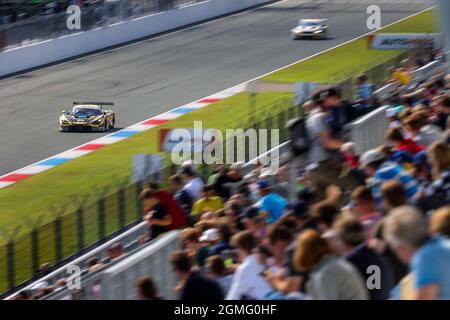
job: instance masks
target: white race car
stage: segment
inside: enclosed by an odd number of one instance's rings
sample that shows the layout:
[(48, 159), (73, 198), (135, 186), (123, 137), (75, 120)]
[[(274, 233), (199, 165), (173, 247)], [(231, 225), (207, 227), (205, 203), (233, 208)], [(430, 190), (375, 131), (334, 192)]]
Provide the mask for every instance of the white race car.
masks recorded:
[(329, 29), (328, 25), (326, 25), (327, 19), (300, 19), (297, 26), (291, 30), (291, 34), (293, 39), (304, 38), (315, 38), (324, 39), (328, 37)]

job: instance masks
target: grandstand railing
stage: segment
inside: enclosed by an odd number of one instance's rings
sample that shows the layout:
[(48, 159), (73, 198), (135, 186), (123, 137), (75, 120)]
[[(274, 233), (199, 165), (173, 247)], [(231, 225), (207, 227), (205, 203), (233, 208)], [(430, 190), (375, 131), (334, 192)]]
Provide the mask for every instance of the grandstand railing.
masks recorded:
[[(112, 183), (87, 194), (85, 196), (79, 195), (67, 201), (73, 209), (63, 208), (55, 208), (51, 213), (56, 215), (51, 222), (41, 225), (34, 225), (31, 232), (19, 237), (1, 233), (0, 244), (0, 292), (11, 292), (19, 285), (25, 285), (37, 279), (40, 275), (38, 271), (40, 263), (48, 262), (53, 266), (52, 271), (71, 260), (78, 257), (89, 249), (97, 246), (126, 230), (130, 224), (135, 224), (142, 219), (143, 208), (138, 196), (142, 190), (142, 183), (131, 184), (130, 176), (121, 177), (112, 177)], [(288, 140), (288, 133), (285, 125), (287, 121), (300, 115), (300, 109), (294, 106), (291, 98), (280, 100), (271, 104), (270, 112), (257, 113), (246, 119), (236, 120), (229, 124), (229, 128), (253, 128), (280, 129), (279, 133), (281, 142)], [(362, 135), (383, 136), (384, 125), (379, 125), (371, 131), (366, 128), (362, 131), (363, 124), (353, 124), (353, 131), (360, 131), (359, 141), (370, 141)], [(169, 176), (177, 172), (178, 166), (171, 164), (158, 173), (162, 182), (166, 182)], [(206, 178), (213, 171), (213, 166), (200, 165), (198, 169), (201, 175)], [(398, 58), (391, 60), (392, 65), (399, 62)], [(249, 141), (247, 139), (245, 149), (248, 150)], [(251, 159), (246, 153), (246, 161)], [(382, 63), (383, 67), (387, 67), (386, 63)], [(347, 80), (342, 85), (349, 84)], [(252, 163), (249, 168), (256, 166)], [(379, 74), (373, 71), (374, 76)], [(360, 150), (367, 147), (363, 145)], [(288, 145), (283, 144), (284, 149)]]

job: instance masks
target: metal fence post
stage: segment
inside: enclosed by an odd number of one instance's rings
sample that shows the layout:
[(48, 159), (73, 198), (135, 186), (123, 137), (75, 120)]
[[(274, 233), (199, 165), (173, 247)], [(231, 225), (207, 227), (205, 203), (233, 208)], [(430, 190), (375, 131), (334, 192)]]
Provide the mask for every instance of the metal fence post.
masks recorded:
[(104, 197), (100, 197), (97, 202), (98, 216), (98, 222), (99, 240), (101, 241), (104, 239), (106, 234), (105, 229), (105, 201)]
[(77, 230), (78, 238), (77, 236), (78, 243), (78, 247), (80, 251), (84, 248), (84, 209), (81, 205), (77, 210), (76, 212), (77, 220)]
[(32, 268), (32, 273), (34, 274), (38, 272), (39, 270), (39, 240), (38, 238), (39, 232), (37, 228), (34, 228), (32, 232), (31, 233), (31, 240)]
[(135, 192), (136, 210), (136, 218), (137, 220), (141, 219), (143, 211), (144, 210), (142, 202), (139, 197), (142, 190), (143, 190), (142, 185), (140, 182), (136, 182), (138, 183), (135, 183)]
[(56, 262), (57, 262), (61, 261), (63, 257), (62, 250), (62, 242), (61, 223), (61, 219), (62, 218), (58, 217), (54, 220), (54, 231), (55, 235), (54, 239), (55, 243), (55, 256)]
[(13, 240), (9, 240), (7, 244), (7, 275), (8, 285), (9, 289), (12, 289), (15, 285), (15, 274), (14, 265), (15, 267), (14, 258), (14, 242)]
[(123, 187), (119, 189), (118, 194), (118, 224), (120, 229), (122, 229), (125, 225), (125, 192)]

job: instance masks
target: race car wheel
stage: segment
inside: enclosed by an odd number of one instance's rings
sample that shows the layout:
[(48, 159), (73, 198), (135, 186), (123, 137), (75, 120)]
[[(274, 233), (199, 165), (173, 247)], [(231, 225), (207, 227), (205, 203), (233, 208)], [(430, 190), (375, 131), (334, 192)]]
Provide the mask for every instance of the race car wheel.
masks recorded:
[(102, 130), (103, 131), (105, 132), (108, 131), (108, 122), (109, 121), (105, 120)]
[(113, 117), (112, 121), (111, 128), (114, 128), (115, 124), (115, 117)]

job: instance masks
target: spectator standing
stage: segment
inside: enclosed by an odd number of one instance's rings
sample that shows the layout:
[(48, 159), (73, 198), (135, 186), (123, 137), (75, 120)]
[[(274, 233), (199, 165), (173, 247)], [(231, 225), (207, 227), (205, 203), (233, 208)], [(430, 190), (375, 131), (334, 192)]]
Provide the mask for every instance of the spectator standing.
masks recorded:
[(373, 105), (373, 99), (374, 85), (368, 82), (368, 78), (365, 74), (361, 74), (355, 78), (356, 90), (357, 94), (354, 103), (354, 107), (358, 110), (357, 114), (360, 115), (370, 110)]
[[(168, 214), (171, 216), (172, 222), (168, 227), (170, 231), (171, 230), (178, 229), (187, 225), (188, 221), (182, 210), (180, 206), (171, 193), (163, 189), (160, 189), (158, 184), (154, 182), (150, 182), (148, 185), (148, 190), (155, 191), (157, 197), (164, 206)], [(143, 193), (145, 193), (147, 189), (143, 189)]]
[(182, 177), (179, 173), (170, 177), (169, 180), (170, 188), (174, 198), (178, 204), (181, 208), (188, 221), (189, 225), (193, 226), (192, 225), (193, 221), (192, 220), (191, 213), (193, 205), (192, 199), (188, 192), (184, 188), (183, 190), (184, 185)]
[(183, 167), (182, 166), (181, 173), (185, 180), (185, 184), (182, 190), (186, 190), (189, 194), (193, 200), (194, 202), (200, 200), (202, 196), (202, 192), (204, 184), (203, 180), (200, 177), (196, 176), (194, 169), (191, 165), (187, 165)]
[(413, 207), (404, 206), (393, 210), (385, 220), (384, 236), (396, 253), (404, 262), (409, 264), (414, 279), (413, 294), (413, 299), (420, 300), (450, 299), (450, 264), (450, 239), (438, 234), (429, 238), (428, 231), (428, 227), (424, 217), (418, 210)]
[(186, 252), (180, 251), (176, 251), (171, 258), (171, 262), (173, 269), (180, 278), (182, 282), (180, 290), (180, 299), (184, 301), (214, 301), (223, 300), (224, 296), (221, 287), (213, 280), (201, 275), (198, 271), (194, 271), (192, 267), (191, 260)]
[(328, 88), (317, 91), (313, 96), (316, 107), (307, 115), (306, 122), (306, 127), (308, 134), (308, 139), (310, 140), (307, 158), (310, 170), (310, 176), (319, 200), (324, 200), (326, 193), (326, 188), (332, 184), (338, 184), (341, 189), (345, 189), (349, 187), (350, 180), (341, 177), (341, 166), (336, 163), (336, 156), (342, 144), (336, 137), (328, 122), (332, 108), (337, 108), (341, 103), (337, 90)]
[(140, 197), (144, 202), (146, 207), (146, 211), (144, 216), (144, 220), (147, 221), (148, 227), (148, 240), (154, 239), (164, 233), (169, 231), (169, 227), (172, 223), (172, 216), (168, 213), (166, 208), (162, 202), (158, 197), (156, 191), (147, 189), (142, 192)]

